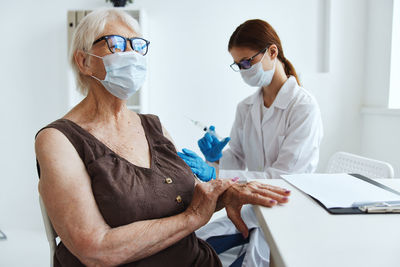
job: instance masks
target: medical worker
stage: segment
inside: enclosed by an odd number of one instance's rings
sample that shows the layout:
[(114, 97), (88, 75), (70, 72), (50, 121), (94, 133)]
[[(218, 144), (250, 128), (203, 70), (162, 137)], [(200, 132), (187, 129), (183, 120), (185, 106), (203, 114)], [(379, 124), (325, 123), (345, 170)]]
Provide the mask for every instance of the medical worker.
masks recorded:
[[(323, 133), (320, 111), (315, 98), (301, 86), (296, 71), (284, 54), (281, 42), (276, 32), (267, 22), (257, 19), (247, 21), (237, 27), (230, 38), (228, 48), (234, 62), (229, 66), (235, 71), (239, 73), (245, 83), (256, 89), (254, 93), (239, 103), (237, 107), (235, 120), (231, 132), (230, 137), (220, 140), (212, 134), (215, 128), (210, 126), (211, 133), (206, 133), (198, 142), (201, 151), (208, 162), (221, 169), (245, 170), (263, 172), (267, 178), (279, 178), (281, 174), (298, 173), (310, 173), (316, 170), (319, 158), (319, 148)], [(250, 232), (249, 239), (242, 241), (235, 239), (239, 232), (226, 216), (206, 225), (196, 232), (197, 236), (209, 242), (217, 252), (224, 266), (269, 266), (269, 249), (257, 219), (251, 207), (247, 206), (242, 209), (242, 217)], [(187, 149), (183, 149), (183, 153), (178, 152), (196, 175), (203, 181), (208, 181), (216, 177), (216, 170), (195, 153)], [(229, 141), (229, 149), (223, 150)], [(307, 46), (303, 43), (298, 42), (297, 45)], [(214, 240), (220, 241), (215, 246)]]
[[(281, 174), (298, 173), (310, 173), (316, 170), (319, 158), (319, 148), (323, 133), (320, 111), (314, 96), (301, 86), (294, 67), (285, 56), (280, 39), (272, 26), (263, 20), (256, 19), (247, 21), (236, 28), (229, 40), (228, 49), (234, 61), (229, 67), (240, 74), (244, 82), (252, 87), (256, 88), (256, 92), (246, 98), (237, 105), (236, 117), (229, 137), (219, 141), (213, 134), (207, 133), (198, 142), (199, 147), (208, 162), (212, 162), (221, 169), (246, 170), (264, 172), (267, 178), (279, 178)], [(216, 172), (192, 151), (185, 149), (180, 155), (192, 169), (197, 176), (205, 182), (216, 177)], [(222, 151), (229, 141), (229, 148), (222, 152)], [(209, 127), (214, 131), (214, 127)]]

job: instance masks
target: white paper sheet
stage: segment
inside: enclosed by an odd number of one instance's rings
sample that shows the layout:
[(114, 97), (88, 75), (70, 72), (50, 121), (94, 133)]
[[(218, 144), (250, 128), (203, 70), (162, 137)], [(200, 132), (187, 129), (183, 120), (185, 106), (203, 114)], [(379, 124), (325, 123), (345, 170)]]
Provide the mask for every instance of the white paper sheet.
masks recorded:
[(353, 203), (367, 202), (400, 201), (400, 196), (355, 177), (348, 174), (300, 174), (296, 175), (281, 175), (284, 179), (302, 191), (319, 200), (326, 208), (348, 208), (353, 206)]

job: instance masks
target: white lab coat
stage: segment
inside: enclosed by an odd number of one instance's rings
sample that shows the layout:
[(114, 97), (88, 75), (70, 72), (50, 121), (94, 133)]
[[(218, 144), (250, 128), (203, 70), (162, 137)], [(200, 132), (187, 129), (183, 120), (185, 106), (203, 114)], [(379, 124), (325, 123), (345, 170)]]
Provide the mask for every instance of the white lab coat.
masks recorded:
[(235, 118), (230, 137), (229, 148), (223, 152), (219, 167), (228, 170), (244, 170), (265, 172), (267, 178), (279, 178), (280, 174), (297, 173), (310, 173), (316, 170), (319, 158), (319, 148), (323, 133), (322, 122), (319, 107), (314, 97), (307, 91), (297, 84), (295, 77), (291, 76), (280, 89), (273, 103), (262, 117), (262, 113), (264, 105), (262, 91), (261, 89), (238, 104)]
[[(246, 170), (256, 172), (263, 172), (262, 178), (279, 178), (281, 174), (296, 173), (310, 173), (316, 170), (319, 158), (319, 148), (323, 133), (322, 121), (318, 105), (314, 97), (302, 87), (298, 86), (295, 77), (291, 76), (280, 89), (273, 103), (268, 109), (264, 109), (263, 97), (261, 89), (238, 104), (235, 120), (231, 131), (229, 148), (223, 152), (219, 167), (223, 170)], [(250, 243), (245, 247), (246, 255), (242, 266), (250, 267), (261, 266), (269, 267), (269, 249), (255, 215), (250, 208), (245, 208), (242, 217), (247, 226), (254, 229), (250, 238)], [(203, 239), (228, 233), (235, 233), (239, 232), (226, 216), (208, 224), (196, 232)], [(220, 256), (223, 266), (229, 266), (235, 258), (239, 256), (233, 249)]]

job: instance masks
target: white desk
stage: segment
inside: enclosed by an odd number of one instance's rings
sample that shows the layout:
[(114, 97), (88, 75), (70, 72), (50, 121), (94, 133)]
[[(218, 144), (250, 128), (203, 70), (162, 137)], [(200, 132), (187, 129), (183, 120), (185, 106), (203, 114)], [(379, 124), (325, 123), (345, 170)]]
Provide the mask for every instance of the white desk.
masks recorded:
[[(280, 179), (264, 179), (259, 181), (283, 187), (292, 191), (289, 203), (271, 209), (257, 206), (254, 209), (271, 250), (271, 267), (317, 267), (342, 266), (367, 267), (371, 266), (400, 267), (400, 214), (372, 215), (331, 215), (307, 195), (296, 189), (285, 181)], [(400, 191), (400, 179), (381, 179), (380, 182)]]

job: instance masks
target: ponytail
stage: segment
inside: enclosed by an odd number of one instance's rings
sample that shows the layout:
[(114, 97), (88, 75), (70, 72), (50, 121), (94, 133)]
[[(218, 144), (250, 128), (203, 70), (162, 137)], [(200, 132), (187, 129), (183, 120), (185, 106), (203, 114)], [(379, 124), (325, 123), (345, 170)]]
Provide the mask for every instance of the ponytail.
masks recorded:
[(288, 76), (286, 77), (293, 76), (295, 77), (297, 82), (299, 86), (301, 85), (297, 74), (295, 69), (291, 62), (288, 60), (283, 56), (281, 57), (278, 53), (278, 59), (283, 63), (284, 67), (285, 74)]

